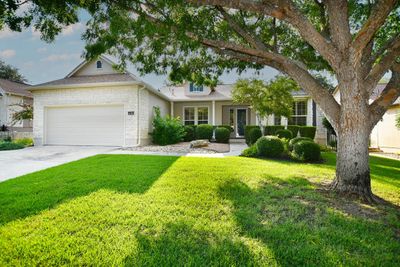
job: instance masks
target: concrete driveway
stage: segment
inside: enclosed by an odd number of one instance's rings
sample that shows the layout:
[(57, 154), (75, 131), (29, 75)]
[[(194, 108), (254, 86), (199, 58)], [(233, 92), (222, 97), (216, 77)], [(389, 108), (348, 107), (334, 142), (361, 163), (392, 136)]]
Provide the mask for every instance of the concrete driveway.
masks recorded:
[(114, 147), (106, 147), (84, 146), (41, 146), (39, 147), (31, 147), (19, 150), (5, 151), (0, 151), (0, 182), (19, 176), (62, 164), (98, 154), (107, 153), (118, 148)]

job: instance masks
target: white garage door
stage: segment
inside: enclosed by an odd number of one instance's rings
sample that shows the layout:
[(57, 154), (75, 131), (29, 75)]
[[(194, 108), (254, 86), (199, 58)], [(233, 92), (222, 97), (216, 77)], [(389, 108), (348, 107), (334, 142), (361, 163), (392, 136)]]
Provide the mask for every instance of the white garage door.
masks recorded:
[(122, 105), (116, 106), (91, 106), (57, 107), (46, 109), (46, 132), (45, 143), (51, 145), (93, 145), (120, 146), (124, 146), (124, 110)]

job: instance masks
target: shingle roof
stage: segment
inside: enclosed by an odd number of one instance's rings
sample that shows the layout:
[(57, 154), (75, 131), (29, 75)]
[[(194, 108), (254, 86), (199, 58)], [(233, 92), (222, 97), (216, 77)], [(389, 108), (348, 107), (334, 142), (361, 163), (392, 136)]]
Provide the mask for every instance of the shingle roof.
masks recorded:
[(29, 85), (24, 83), (9, 81), (11, 80), (1, 79), (0, 80), (0, 88), (2, 88), (5, 92), (13, 94), (25, 96), (30, 97), (32, 97), (32, 94), (28, 91), (26, 90), (31, 86)]
[(75, 76), (52, 81), (36, 85), (31, 87), (30, 89), (32, 89), (50, 86), (67, 85), (87, 84), (96, 83), (106, 83), (111, 82), (109, 83), (118, 82), (131, 82), (136, 81), (131, 75), (123, 73), (124, 74), (105, 74), (101, 75), (81, 76)]
[[(232, 94), (233, 84), (220, 84), (222, 85), (217, 85), (211, 93), (207, 95), (187, 95), (185, 91), (185, 86), (167, 86), (160, 89), (161, 94), (162, 93), (174, 101), (200, 101), (223, 100), (232, 100)], [(293, 91), (292, 94), (294, 96), (309, 96), (303, 89), (298, 91)]]

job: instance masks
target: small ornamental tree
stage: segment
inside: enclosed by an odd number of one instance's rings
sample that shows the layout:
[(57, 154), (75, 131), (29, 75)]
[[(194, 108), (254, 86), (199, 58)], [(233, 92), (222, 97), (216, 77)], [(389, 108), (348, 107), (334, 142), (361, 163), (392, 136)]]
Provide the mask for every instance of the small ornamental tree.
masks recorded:
[(11, 124), (13, 125), (24, 120), (32, 120), (33, 118), (33, 106), (29, 104), (25, 103), (20, 103), (11, 105), (9, 106), (13, 107), (17, 107), (17, 110), (12, 113), (12, 120)]
[(262, 125), (262, 121), (266, 119), (270, 115), (274, 114), (277, 116), (283, 116), (288, 117), (290, 116), (293, 102), (293, 98), (291, 94), (291, 91), (299, 89), (298, 85), (293, 80), (283, 76), (279, 76), (267, 83), (263, 81), (254, 79), (239, 80), (235, 85), (232, 94), (233, 102), (239, 104), (249, 104), (256, 114), (260, 125)]

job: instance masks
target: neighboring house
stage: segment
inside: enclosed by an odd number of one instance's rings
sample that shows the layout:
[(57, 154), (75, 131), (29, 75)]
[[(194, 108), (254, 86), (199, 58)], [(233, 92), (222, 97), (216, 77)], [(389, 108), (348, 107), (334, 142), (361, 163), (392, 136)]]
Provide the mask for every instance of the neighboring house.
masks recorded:
[[(397, 115), (400, 115), (400, 97), (394, 103), (386, 112), (382, 118), (373, 129), (371, 133), (370, 140), (370, 147), (379, 149), (385, 152), (392, 153), (400, 153), (400, 129), (397, 128), (395, 120)], [(388, 84), (383, 82), (378, 84), (370, 98), (370, 103), (376, 99)], [(334, 91), (334, 95), (337, 101), (340, 102), (340, 94), (339, 90)]]
[[(181, 86), (170, 86), (157, 90), (140, 80), (129, 72), (119, 73), (113, 67), (113, 62), (103, 56), (96, 60), (82, 63), (63, 79), (37, 85), (30, 88), (34, 98), (34, 140), (36, 145), (89, 145), (134, 146), (148, 144), (150, 141), (149, 134), (152, 130), (153, 108), (159, 106), (163, 115), (179, 116), (185, 125), (209, 124), (214, 125), (230, 125), (234, 128), (231, 138), (242, 138), (244, 134), (244, 125), (257, 124), (256, 116), (248, 105), (239, 105), (232, 103), (231, 91), (233, 85), (220, 85), (213, 89), (203, 86), (197, 86), (188, 83)], [(326, 132), (321, 123), (323, 115), (308, 95), (304, 91), (294, 92), (295, 101), (293, 114), (289, 120), (290, 124), (307, 125), (317, 126), (317, 141), (325, 143), (326, 137)], [(287, 119), (271, 116), (267, 125), (287, 125)]]
[[(212, 91), (210, 87), (202, 86), (197, 86), (190, 83), (186, 83), (181, 86), (168, 86), (161, 89), (161, 92), (171, 100), (171, 116), (180, 117), (182, 121), (185, 125), (209, 124), (214, 125), (230, 125), (234, 130), (230, 138), (244, 138), (244, 125), (258, 125), (258, 121), (255, 112), (251, 109), (249, 105), (239, 105), (233, 103), (231, 93), (234, 85), (217, 85)], [(265, 125), (308, 125), (317, 127), (316, 141), (325, 144), (326, 142), (326, 130), (322, 124), (323, 114), (307, 94), (303, 90), (293, 92), (293, 96), (295, 100), (293, 108), (293, 115), (288, 119), (275, 116), (270, 116), (267, 121), (262, 122)]]
[(82, 63), (63, 79), (53, 81), (31, 87), (30, 90), (34, 97), (34, 120), (33, 131), (35, 145), (96, 145), (119, 146), (135, 146), (149, 143), (149, 133), (151, 126), (154, 106), (159, 106), (163, 116), (170, 113), (170, 104), (168, 98), (149, 85), (143, 82), (130, 73), (120, 73), (113, 69), (113, 63), (105, 57), (98, 58), (100, 59)]
[(10, 131), (27, 132), (32, 132), (32, 121), (28, 120), (20, 121), (13, 124), (12, 119), (13, 113), (22, 109), (21, 107), (17, 106), (17, 104), (32, 104), (33, 100), (32, 94), (27, 90), (30, 86), (30, 85), (24, 83), (16, 82), (4, 79), (0, 79), (0, 126), (4, 125), (7, 126)]

